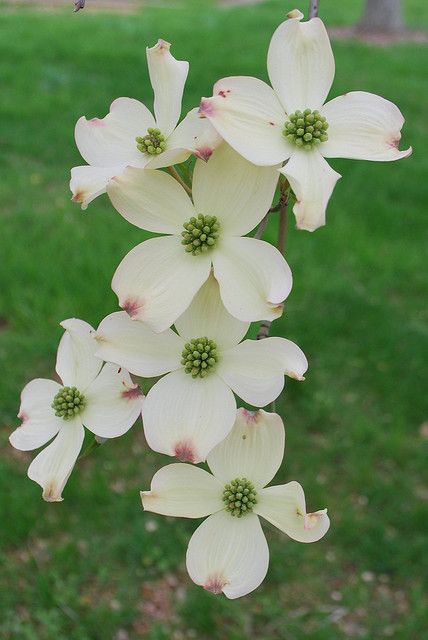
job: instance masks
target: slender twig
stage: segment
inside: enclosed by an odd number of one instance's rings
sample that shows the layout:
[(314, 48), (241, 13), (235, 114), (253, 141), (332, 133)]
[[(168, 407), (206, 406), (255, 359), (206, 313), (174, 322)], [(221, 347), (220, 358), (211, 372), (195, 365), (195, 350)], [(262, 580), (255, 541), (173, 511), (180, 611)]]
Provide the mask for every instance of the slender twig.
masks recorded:
[(318, 16), (318, 7), (319, 3), (318, 0), (310, 0), (309, 6), (309, 10), (308, 15), (309, 19), (313, 18)]
[(192, 191), (191, 189), (178, 173), (173, 166), (169, 166), (168, 169), (169, 173), (177, 180), (190, 196), (192, 195)]
[(74, 6), (75, 4), (74, 12), (78, 12), (79, 10), (84, 9), (85, 5), (85, 0), (74, 0)]

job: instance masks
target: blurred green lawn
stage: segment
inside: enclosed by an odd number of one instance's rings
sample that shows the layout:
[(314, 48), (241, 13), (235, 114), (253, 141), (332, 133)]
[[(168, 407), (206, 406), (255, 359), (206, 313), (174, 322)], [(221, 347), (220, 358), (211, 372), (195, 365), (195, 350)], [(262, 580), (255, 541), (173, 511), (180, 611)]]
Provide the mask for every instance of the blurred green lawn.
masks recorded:
[[(130, 95), (151, 104), (144, 49), (160, 36), (174, 43), (174, 55), (192, 62), (184, 108), (193, 107), (218, 78), (231, 74), (250, 74), (266, 79), (265, 55), (271, 32), (295, 3), (276, 0), (259, 6), (221, 10), (207, 3), (190, 2), (187, 8), (146, 9), (136, 16), (95, 13), (0, 13), (0, 363), (1, 369), (0, 396), (0, 563), (0, 637), (15, 640), (216, 639), (336, 640), (342, 638), (422, 638), (428, 622), (423, 580), (427, 574), (426, 533), (428, 491), (425, 454), (428, 435), (426, 383), (427, 337), (426, 216), (428, 162), (426, 152), (427, 49), (406, 43), (382, 49), (354, 42), (332, 42), (338, 66), (332, 96), (355, 88), (379, 93), (397, 103), (407, 117), (403, 145), (413, 144), (414, 156), (398, 163), (331, 162), (342, 175), (328, 209), (328, 225), (313, 235), (290, 228), (286, 253), (296, 282), (283, 319), (273, 329), (301, 344), (310, 360), (310, 370), (304, 385), (290, 381), (279, 406), (287, 427), (286, 462), (275, 479), (282, 483), (296, 478), (305, 486), (310, 510), (328, 506), (333, 525), (327, 537), (316, 545), (299, 545), (267, 526), (272, 559), (266, 583), (250, 596), (234, 602), (208, 594), (191, 583), (184, 570), (185, 545), (197, 523), (142, 514), (137, 490), (148, 487), (153, 471), (171, 460), (146, 450), (140, 421), (126, 438), (110, 442), (77, 466), (65, 491), (63, 504), (43, 504), (39, 487), (25, 477), (31, 456), (11, 450), (6, 438), (15, 425), (21, 387), (35, 376), (52, 376), (60, 320), (75, 315), (95, 324), (117, 306), (110, 288), (111, 275), (123, 255), (145, 236), (117, 214), (104, 196), (83, 213), (69, 201), (69, 168), (81, 162), (73, 141), (73, 126), (80, 115), (103, 117), (114, 97)], [(357, 21), (362, 3), (321, 0), (321, 15), (332, 24)], [(428, 26), (427, 3), (411, 0), (405, 5), (409, 25)]]

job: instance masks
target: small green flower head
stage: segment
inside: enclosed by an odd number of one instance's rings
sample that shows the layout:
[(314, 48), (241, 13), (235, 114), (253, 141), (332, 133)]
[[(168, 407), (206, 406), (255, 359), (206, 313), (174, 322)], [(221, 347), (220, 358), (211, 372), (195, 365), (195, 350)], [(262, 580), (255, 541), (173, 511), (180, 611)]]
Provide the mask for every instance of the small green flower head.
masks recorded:
[(217, 355), (217, 347), (215, 342), (205, 337), (193, 339), (186, 344), (182, 354), (181, 364), (184, 366), (185, 372), (191, 374), (193, 378), (202, 378), (206, 377), (216, 364), (218, 360)]
[(183, 224), (185, 231), (182, 232), (182, 244), (184, 245), (185, 251), (195, 256), (206, 252), (210, 249), (215, 246), (219, 235), (220, 224), (216, 216), (198, 214), (198, 217), (193, 217), (188, 221)]
[(136, 137), (137, 146), (138, 150), (143, 153), (147, 153), (151, 155), (158, 155), (163, 152), (166, 148), (166, 140), (164, 135), (162, 135), (160, 130), (156, 128), (148, 128), (147, 133), (144, 137)]
[(320, 114), (317, 110), (306, 109), (303, 111), (297, 111), (290, 115), (284, 126), (283, 135), (293, 144), (300, 148), (307, 150), (314, 148), (328, 140), (327, 130), (329, 126), (325, 117)]
[(85, 398), (76, 387), (62, 387), (55, 396), (51, 406), (54, 410), (57, 417), (61, 417), (66, 420), (69, 420), (81, 412), (85, 406)]
[(257, 494), (254, 487), (253, 483), (245, 478), (237, 478), (225, 485), (222, 498), (227, 511), (233, 516), (240, 517), (252, 511), (257, 502), (256, 498)]

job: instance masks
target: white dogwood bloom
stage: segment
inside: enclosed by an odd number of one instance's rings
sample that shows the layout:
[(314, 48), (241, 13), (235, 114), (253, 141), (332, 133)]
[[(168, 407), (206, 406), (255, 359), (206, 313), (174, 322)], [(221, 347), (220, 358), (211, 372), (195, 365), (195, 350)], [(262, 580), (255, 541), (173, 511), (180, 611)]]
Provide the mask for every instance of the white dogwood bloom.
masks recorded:
[(143, 422), (146, 439), (153, 450), (177, 457), (183, 461), (199, 462), (205, 460), (210, 450), (229, 434), (235, 420), (236, 408), (235, 394), (253, 406), (262, 407), (273, 401), (282, 392), (285, 374), (301, 381), (307, 368), (307, 361), (301, 349), (291, 341), (279, 337), (241, 341), (250, 326), (234, 318), (221, 303), (217, 281), (211, 276), (195, 297), (189, 308), (175, 323), (178, 334), (170, 329), (162, 333), (153, 333), (145, 323), (132, 321), (125, 312), (116, 312), (106, 317), (101, 323), (96, 334), (99, 345), (98, 356), (123, 366), (132, 373), (144, 377), (164, 376), (154, 384), (145, 399), (143, 411)]
[(51, 440), (50, 444), (37, 455), (28, 469), (28, 476), (42, 487), (45, 501), (61, 501), (63, 490), (81, 449), (84, 438), (84, 426), (101, 438), (112, 438), (124, 434), (134, 424), (142, 409), (142, 395), (138, 386), (133, 383), (127, 371), (114, 364), (106, 364), (93, 354), (98, 346), (94, 339), (94, 329), (87, 323), (76, 318), (62, 321), (61, 326), (66, 330), (60, 342), (57, 354), (56, 371), (63, 384), (47, 379), (36, 379), (27, 384), (22, 391), (19, 417), (23, 423), (10, 435), (10, 443), (22, 452), (39, 448)]
[(282, 301), (288, 296), (292, 286), (291, 272), (284, 258), (276, 248), (264, 241), (244, 236), (258, 224), (270, 207), (278, 179), (278, 173), (274, 167), (258, 167), (244, 159), (225, 143), (216, 149), (208, 163), (197, 160), (193, 176), (193, 202), (178, 182), (164, 172), (143, 171), (130, 167), (120, 176), (113, 179), (108, 186), (108, 194), (115, 208), (132, 224), (156, 233), (165, 233), (170, 235), (147, 240), (130, 251), (120, 264), (113, 278), (112, 287), (118, 296), (120, 305), (131, 317), (145, 322), (155, 331), (162, 331), (171, 326), (186, 309), (196, 293), (209, 276), (212, 266), (219, 285), (222, 301), (232, 315), (243, 321), (273, 320), (282, 314)]
[(324, 104), (334, 79), (335, 65), (328, 35), (322, 21), (318, 17), (302, 23), (303, 14), (296, 10), (289, 14), (290, 18), (279, 26), (271, 39), (267, 63), (269, 76), (273, 89), (259, 79), (241, 76), (224, 78), (214, 85), (213, 97), (202, 99), (200, 112), (208, 118), (222, 137), (244, 157), (258, 165), (274, 165), (289, 160), (280, 171), (288, 180), (296, 196), (294, 208), (298, 228), (312, 231), (325, 224), (325, 210), (336, 182), (341, 176), (323, 159), (338, 157), (379, 161), (392, 161), (408, 156), (412, 150), (398, 151), (404, 119), (398, 108), (391, 102), (371, 93), (359, 91), (344, 94)]
[(195, 518), (208, 517), (195, 531), (188, 545), (186, 562), (189, 575), (195, 583), (214, 593), (223, 593), (231, 599), (244, 596), (258, 587), (266, 576), (269, 560), (269, 550), (258, 516), (262, 517), (295, 540), (307, 543), (317, 541), (325, 535), (330, 525), (326, 509), (307, 514), (304, 493), (300, 483), (294, 482), (266, 488), (280, 467), (284, 453), (284, 426), (279, 415), (261, 410), (254, 412), (239, 408), (234, 426), (227, 438), (212, 450), (207, 461), (212, 474), (198, 467), (177, 463), (163, 467), (153, 477), (150, 491), (140, 492), (144, 510), (168, 516)]
[(170, 52), (170, 44), (160, 39), (154, 47), (146, 49), (150, 80), (154, 91), (154, 117), (145, 105), (137, 100), (125, 97), (118, 98), (111, 105), (109, 114), (104, 119), (81, 117), (76, 124), (75, 138), (78, 149), (89, 166), (80, 166), (72, 169), (70, 187), (74, 201), (81, 203), (84, 209), (96, 197), (105, 192), (108, 181), (114, 176), (120, 175), (127, 166), (154, 168), (166, 167), (185, 161), (192, 153), (205, 160), (209, 158), (214, 148), (221, 139), (207, 120), (201, 119), (196, 108), (189, 112), (182, 122), (177, 126), (180, 117), (183, 92), (189, 68), (188, 62), (176, 60)]

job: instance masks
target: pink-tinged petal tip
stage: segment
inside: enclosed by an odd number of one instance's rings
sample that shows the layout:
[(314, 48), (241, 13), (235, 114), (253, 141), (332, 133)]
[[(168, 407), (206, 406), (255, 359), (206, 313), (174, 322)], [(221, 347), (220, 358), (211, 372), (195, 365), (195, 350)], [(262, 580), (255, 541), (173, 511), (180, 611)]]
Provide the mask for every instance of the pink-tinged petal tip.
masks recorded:
[(129, 298), (119, 305), (123, 310), (127, 312), (131, 319), (136, 319), (140, 314), (144, 306), (144, 302), (137, 298)]
[(194, 154), (199, 158), (206, 162), (208, 161), (211, 156), (213, 152), (213, 149), (209, 147), (201, 147), (203, 148), (195, 149)]
[(260, 415), (260, 411), (259, 410), (255, 411), (251, 411), (246, 409), (247, 408), (241, 408), (237, 411), (239, 411), (241, 417), (249, 424), (256, 424), (259, 420)]
[(304, 518), (304, 529), (306, 530), (310, 530), (317, 526), (318, 520), (323, 516), (327, 514), (327, 509), (323, 509), (316, 512), (306, 514)]
[(182, 462), (189, 462), (193, 463), (196, 459), (195, 451), (192, 443), (188, 440), (184, 440), (177, 443), (174, 447), (174, 455)]
[(211, 117), (215, 114), (215, 110), (214, 105), (211, 99), (209, 98), (202, 98), (199, 109), (199, 114), (204, 117)]
[(123, 381), (124, 390), (122, 391), (121, 396), (123, 398), (129, 400), (133, 400), (140, 397), (141, 397), (142, 399), (143, 395), (142, 391), (137, 383), (131, 386), (126, 384), (127, 383)]
[(301, 20), (304, 18), (304, 14), (299, 10), (298, 9), (294, 9), (287, 13), (287, 17), (290, 19), (296, 19)]
[(223, 576), (216, 574), (208, 577), (207, 582), (203, 586), (204, 589), (214, 594), (218, 594), (222, 593), (223, 588), (227, 585), (227, 582)]

